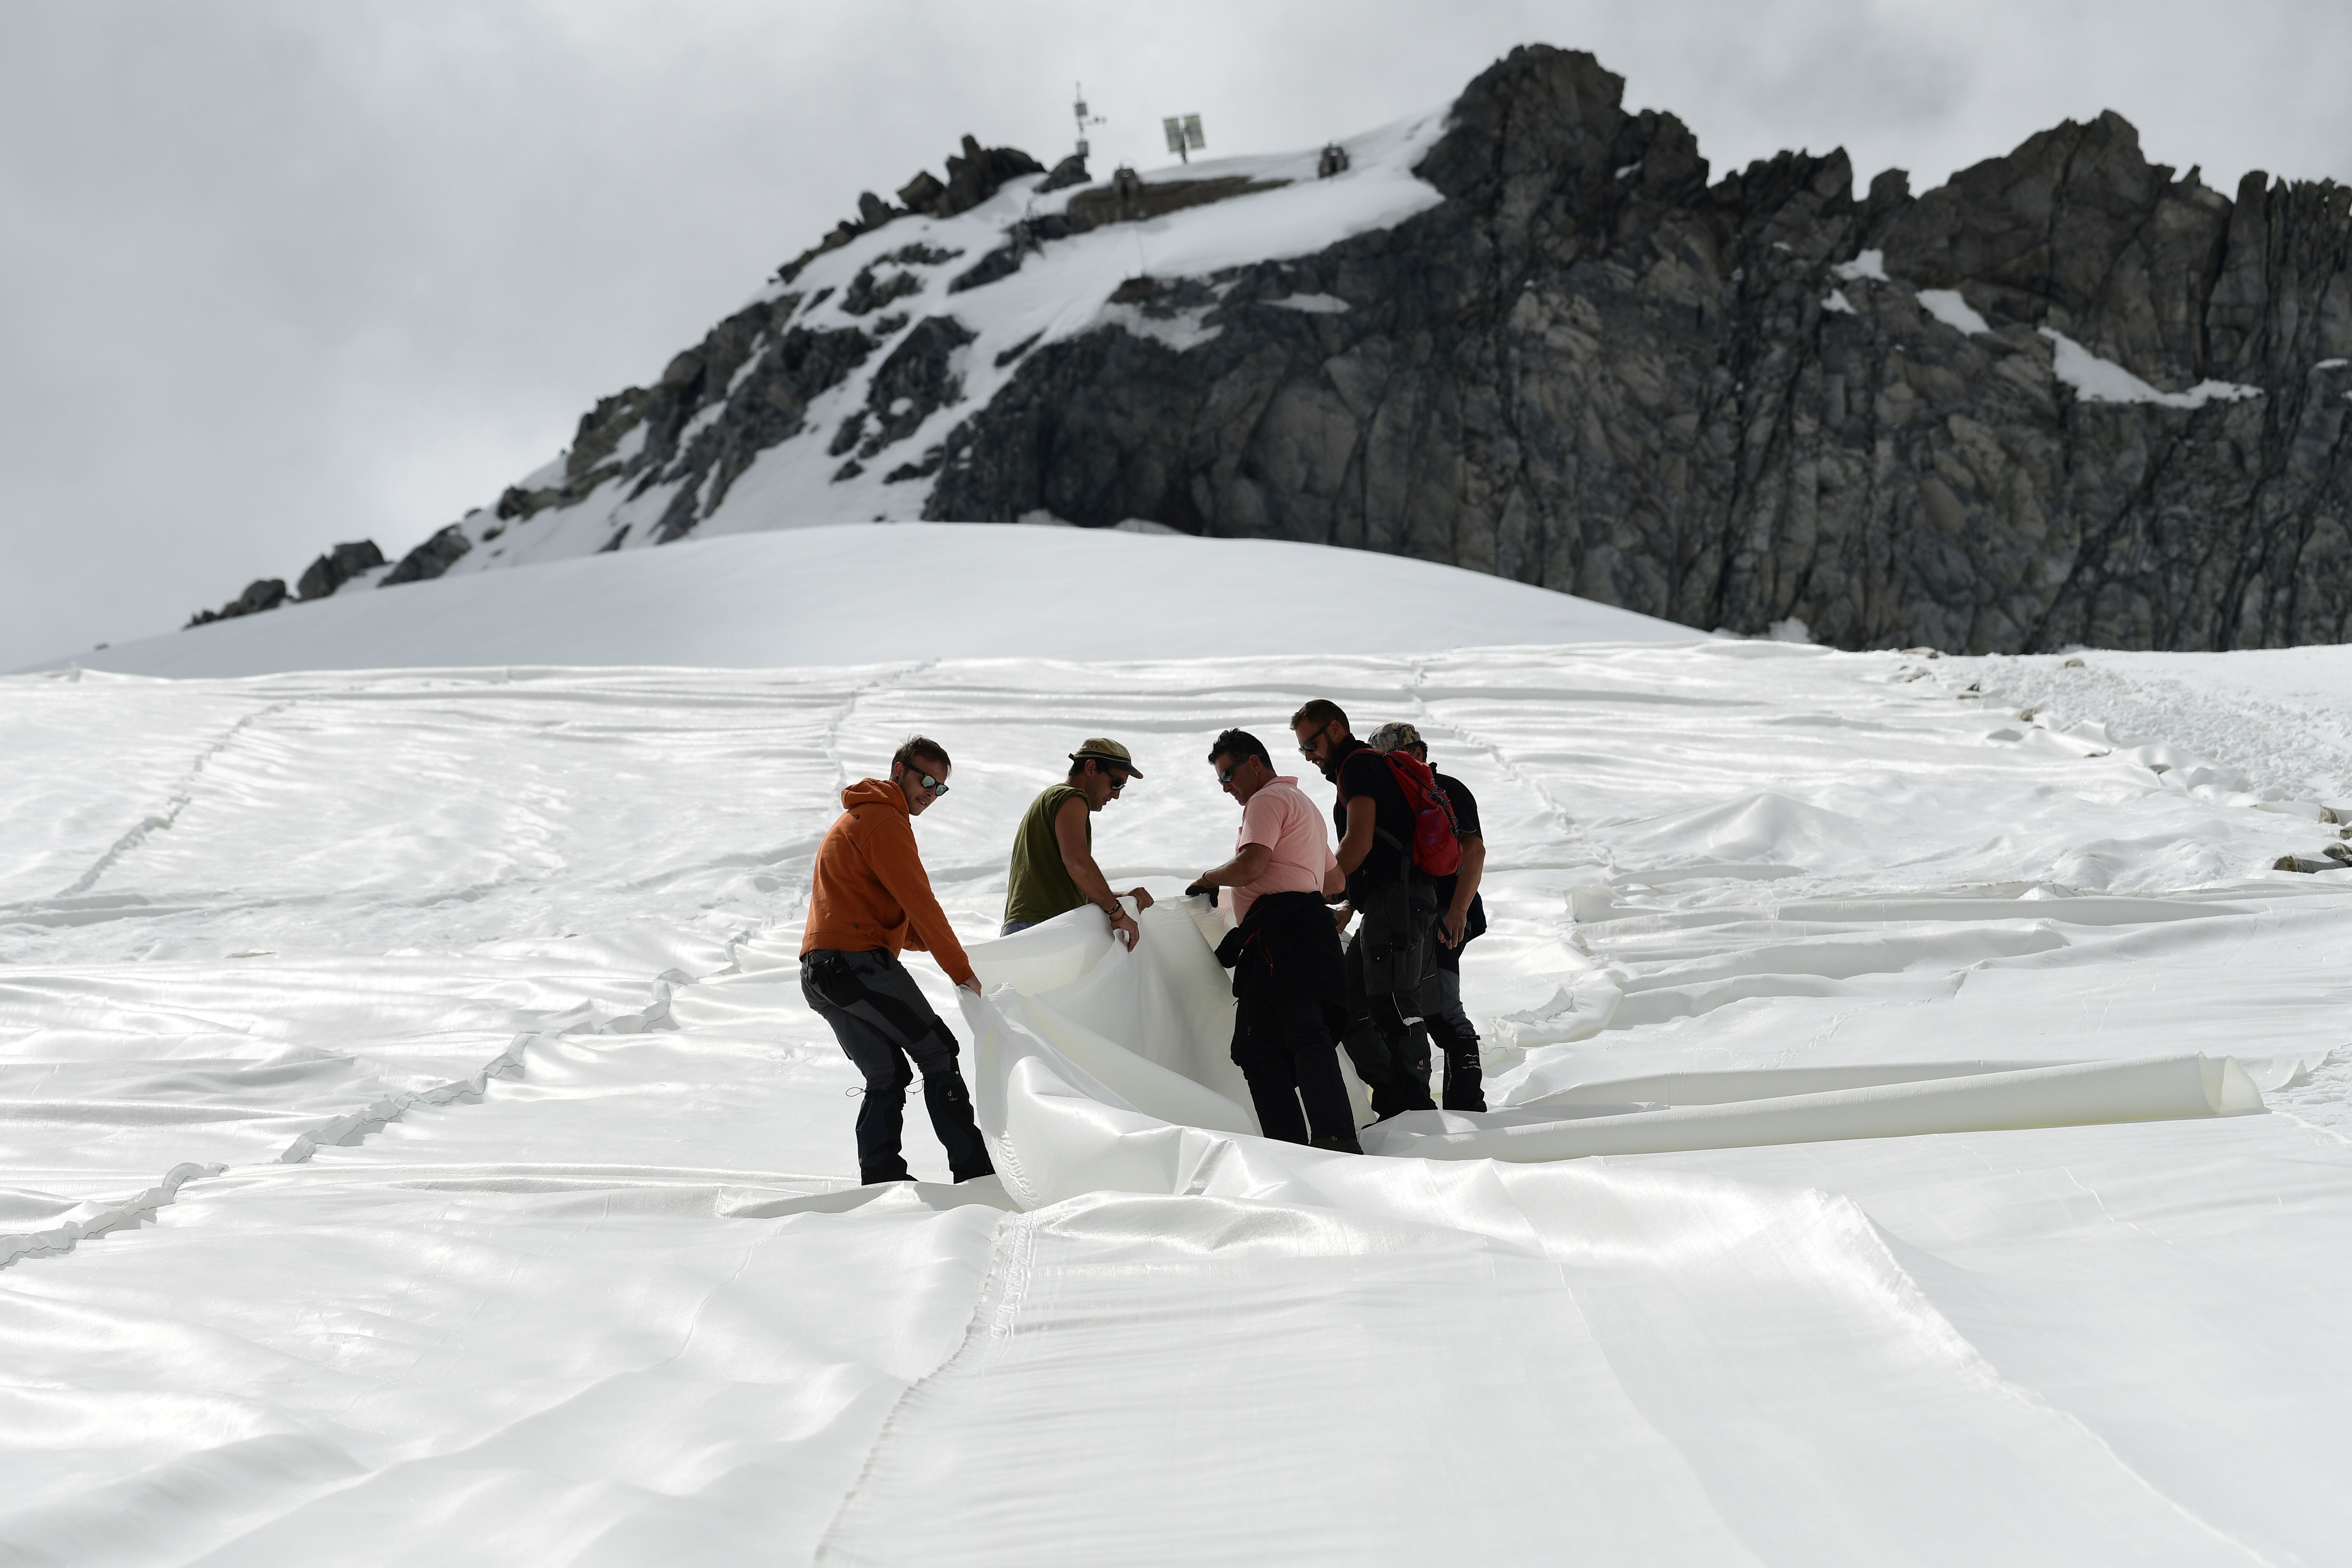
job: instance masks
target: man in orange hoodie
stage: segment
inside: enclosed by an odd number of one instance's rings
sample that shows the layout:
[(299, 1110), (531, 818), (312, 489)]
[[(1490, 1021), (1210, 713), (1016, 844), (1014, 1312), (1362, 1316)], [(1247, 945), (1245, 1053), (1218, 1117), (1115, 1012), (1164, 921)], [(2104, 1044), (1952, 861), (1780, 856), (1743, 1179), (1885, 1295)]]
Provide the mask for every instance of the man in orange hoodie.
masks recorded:
[(897, 750), (887, 780), (868, 778), (843, 791), (845, 812), (829, 829), (816, 855), (802, 954), (803, 998), (831, 1026), (866, 1083), (856, 1129), (862, 1183), (912, 1180), (901, 1151), (905, 1090), (912, 1080), (908, 1058), (922, 1073), (927, 1110), (958, 1182), (992, 1173), (993, 1167), (974, 1120), (971, 1095), (958, 1067), (958, 1041), (925, 999), (897, 957), (904, 948), (930, 952), (954, 984), (978, 994), (980, 984), (929, 883), (911, 829), (911, 820), (948, 791), (949, 756), (938, 743), (917, 735)]

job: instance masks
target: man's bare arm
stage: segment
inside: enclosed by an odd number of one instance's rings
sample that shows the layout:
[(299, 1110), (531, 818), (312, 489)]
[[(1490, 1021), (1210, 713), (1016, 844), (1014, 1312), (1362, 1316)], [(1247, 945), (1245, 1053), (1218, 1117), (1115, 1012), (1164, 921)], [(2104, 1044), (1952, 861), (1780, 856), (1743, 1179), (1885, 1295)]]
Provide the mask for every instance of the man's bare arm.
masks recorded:
[(1271, 850), (1266, 845), (1253, 843), (1244, 846), (1227, 862), (1203, 873), (1193, 879), (1193, 887), (1241, 887), (1255, 881), (1263, 875), (1271, 858)]
[(1462, 858), (1455, 888), (1449, 908), (1441, 918), (1441, 938), (1448, 948), (1461, 946), (1469, 908), (1478, 890), (1486, 860), (1486, 852), (1482, 836), (1475, 834), (1461, 835)]
[[(1084, 799), (1068, 799), (1055, 816), (1055, 841), (1065, 866), (1082, 895), (1109, 916), (1114, 931), (1121, 932), (1130, 948), (1140, 934), (1132, 917), (1126, 914), (1088, 848), (1087, 828), (1088, 810)], [(1148, 907), (1148, 894), (1138, 898), (1139, 907)]]

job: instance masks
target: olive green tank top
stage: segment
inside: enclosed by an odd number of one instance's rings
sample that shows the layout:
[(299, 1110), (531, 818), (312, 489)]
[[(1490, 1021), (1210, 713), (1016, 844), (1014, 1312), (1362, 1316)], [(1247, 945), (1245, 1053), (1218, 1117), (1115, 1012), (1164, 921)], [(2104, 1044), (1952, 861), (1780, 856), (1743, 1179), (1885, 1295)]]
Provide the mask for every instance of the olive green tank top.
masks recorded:
[[(1086, 801), (1084, 792), (1066, 784), (1049, 787), (1035, 798), (1020, 823), (1012, 851), (1004, 922), (1034, 923), (1080, 907), (1088, 902), (1065, 866), (1054, 829), (1055, 818), (1068, 800)], [(1091, 812), (1086, 825), (1087, 848), (1091, 851)]]

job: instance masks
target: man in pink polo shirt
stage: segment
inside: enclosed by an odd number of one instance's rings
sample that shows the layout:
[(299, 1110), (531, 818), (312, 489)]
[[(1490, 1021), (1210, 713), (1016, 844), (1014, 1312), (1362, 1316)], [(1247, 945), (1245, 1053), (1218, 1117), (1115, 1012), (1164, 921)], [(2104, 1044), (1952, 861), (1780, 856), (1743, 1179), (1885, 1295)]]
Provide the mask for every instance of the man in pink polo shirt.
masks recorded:
[(1244, 807), (1235, 856), (1195, 879), (1188, 893), (1230, 887), (1238, 925), (1218, 948), (1219, 962), (1234, 970), (1235, 1023), (1232, 1057), (1249, 1084), (1261, 1131), (1267, 1138), (1360, 1153), (1353, 1115), (1337, 1062), (1336, 1043), (1347, 1022), (1344, 957), (1326, 900), (1343, 888), (1321, 811), (1297, 789), (1296, 778), (1276, 775), (1264, 744), (1246, 731), (1228, 729), (1213, 742), (1209, 760), (1223, 790)]

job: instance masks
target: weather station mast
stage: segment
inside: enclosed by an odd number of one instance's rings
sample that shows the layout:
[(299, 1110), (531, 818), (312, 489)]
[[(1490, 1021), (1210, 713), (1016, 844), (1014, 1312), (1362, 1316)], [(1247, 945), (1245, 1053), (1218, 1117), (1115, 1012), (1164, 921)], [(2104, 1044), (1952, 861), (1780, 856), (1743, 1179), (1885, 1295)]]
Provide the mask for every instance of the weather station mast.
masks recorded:
[(1084, 95), (1082, 81), (1075, 86), (1073, 108), (1076, 129), (1076, 155), (1082, 162), (1089, 155), (1090, 148), (1087, 132), (1090, 127), (1107, 123), (1106, 118), (1089, 115), (1089, 106)]

